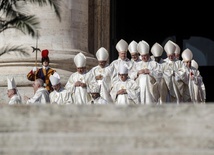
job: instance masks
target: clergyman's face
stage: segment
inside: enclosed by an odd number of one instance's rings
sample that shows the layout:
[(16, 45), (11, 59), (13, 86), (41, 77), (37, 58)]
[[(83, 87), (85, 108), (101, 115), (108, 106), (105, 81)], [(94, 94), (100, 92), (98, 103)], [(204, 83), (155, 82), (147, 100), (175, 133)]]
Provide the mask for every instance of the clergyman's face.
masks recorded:
[(134, 61), (137, 61), (139, 57), (139, 54), (137, 53), (132, 53), (131, 56)]
[(99, 97), (100, 96), (99, 93), (91, 93), (92, 98), (95, 99)]
[(157, 57), (154, 57), (155, 61), (159, 63), (161, 59), (161, 56)]
[(168, 54), (167, 56), (169, 60), (174, 61), (175, 57), (175, 56), (174, 52), (173, 54)]
[(175, 53), (175, 59), (178, 60), (180, 59), (180, 54), (179, 53)]
[(81, 74), (84, 74), (86, 69), (86, 67), (77, 67), (77, 72)]
[(14, 90), (13, 89), (9, 89), (8, 91), (7, 89), (7, 94), (10, 99), (14, 94)]
[(104, 68), (106, 65), (107, 61), (98, 61), (98, 65), (102, 68)]
[(119, 54), (119, 58), (122, 58), (120, 59), (125, 60), (127, 57), (127, 52), (118, 52)]
[(128, 74), (119, 74), (120, 78), (122, 81), (126, 81), (128, 77)]
[(55, 91), (59, 91), (61, 86), (61, 84), (59, 83), (55, 85), (52, 85), (52, 87)]
[(141, 55), (142, 61), (147, 62), (149, 60), (150, 56), (149, 54), (143, 54), (145, 55)]
[(191, 60), (189, 61), (184, 61), (185, 66), (189, 68), (191, 67)]

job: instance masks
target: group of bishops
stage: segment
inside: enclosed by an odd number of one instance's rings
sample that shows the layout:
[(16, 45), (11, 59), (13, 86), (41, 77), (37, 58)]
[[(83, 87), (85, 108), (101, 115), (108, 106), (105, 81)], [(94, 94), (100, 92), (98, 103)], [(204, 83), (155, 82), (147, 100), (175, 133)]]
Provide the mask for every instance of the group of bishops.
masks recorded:
[[(188, 47), (182, 51), (177, 43), (169, 39), (163, 46), (156, 42), (151, 46), (144, 40), (139, 42), (133, 41), (128, 44), (123, 38), (117, 42), (116, 47), (119, 58), (109, 63), (109, 52), (103, 47), (99, 48), (96, 53), (96, 57), (98, 64), (89, 70), (87, 70), (87, 57), (81, 52), (75, 55), (74, 60), (76, 71), (71, 74), (66, 84), (63, 86), (60, 81), (60, 75), (54, 69), (49, 66), (50, 61), (48, 55), (49, 51), (47, 49), (42, 51), (42, 67), (38, 68), (34, 67), (27, 75), (28, 80), (33, 81), (34, 95), (33, 97), (24, 96), (24, 101), (16, 88), (16, 86), (14, 78), (8, 79), (8, 96), (10, 99), (9, 104), (16, 104), (20, 103), (33, 104), (44, 104), (48, 103), (53, 104), (162, 104), (173, 103), (177, 104), (184, 103), (206, 103), (206, 91), (202, 76), (201, 77), (198, 64), (193, 58), (193, 52)], [(127, 56), (128, 51), (131, 56), (130, 60)], [(166, 52), (166, 58), (163, 58), (163, 52)]]

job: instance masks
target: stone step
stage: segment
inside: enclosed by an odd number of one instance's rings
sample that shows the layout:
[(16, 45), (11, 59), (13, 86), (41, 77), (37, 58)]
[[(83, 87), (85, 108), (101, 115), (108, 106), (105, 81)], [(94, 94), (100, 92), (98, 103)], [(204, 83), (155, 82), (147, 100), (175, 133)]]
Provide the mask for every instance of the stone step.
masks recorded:
[(63, 106), (51, 105), (14, 105), (10, 106), (5, 104), (1, 104), (0, 113), (1, 113), (0, 126), (0, 154), (7, 155), (25, 155), (29, 154), (48, 155), (62, 155), (66, 154), (89, 155), (94, 154), (101, 155), (138, 155), (142, 154), (151, 155), (167, 155), (165, 154), (178, 155), (184, 154), (193, 155), (210, 155), (214, 153), (214, 137), (213, 133), (214, 129), (213, 120), (214, 116), (213, 112), (214, 108), (212, 104), (203, 105), (183, 104), (177, 105), (173, 104), (153, 106), (145, 105), (129, 105), (125, 106), (107, 105), (67, 105)]

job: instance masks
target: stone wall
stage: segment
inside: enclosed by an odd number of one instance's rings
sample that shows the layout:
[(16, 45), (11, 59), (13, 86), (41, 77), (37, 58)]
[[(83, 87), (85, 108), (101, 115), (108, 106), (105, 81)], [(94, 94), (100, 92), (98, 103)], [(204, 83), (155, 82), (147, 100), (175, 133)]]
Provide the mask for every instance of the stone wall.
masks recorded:
[(89, 4), (88, 0), (81, 1), (77, 0), (62, 0), (61, 7), (62, 12), (61, 13), (62, 20), (60, 22), (55, 14), (53, 10), (50, 6), (42, 7), (29, 5), (27, 11), (31, 12), (39, 18), (40, 22), (40, 27), (39, 32), (40, 36), (38, 40), (29, 36), (24, 34), (17, 30), (10, 29), (0, 34), (0, 48), (5, 45), (16, 46), (14, 45), (20, 46), (21, 45), (26, 48), (27, 56), (20, 53), (7, 53), (0, 56), (0, 70), (1, 74), (0, 83), (0, 91), (2, 92), (0, 96), (0, 102), (5, 103), (8, 101), (6, 93), (7, 91), (7, 77), (14, 77), (18, 88), (21, 95), (33, 96), (33, 91), (31, 86), (32, 82), (26, 79), (27, 74), (34, 66), (41, 67), (41, 54), (39, 51), (37, 54), (37, 61), (36, 58), (36, 54), (33, 50), (31, 46), (36, 47), (36, 42), (38, 42), (38, 46), (41, 50), (45, 49), (49, 49), (50, 66), (58, 72), (62, 78), (62, 84), (64, 85), (67, 81), (72, 73), (76, 71), (76, 68), (73, 59), (76, 54), (80, 52), (86, 55), (87, 59), (87, 68), (88, 70), (97, 65), (97, 61), (94, 54), (90, 53), (88, 45), (89, 35), (89, 31), (88, 20)]
[(213, 112), (214, 108), (213, 104), (194, 105), (192, 104), (168, 104), (156, 106), (138, 105), (134, 106), (98, 105), (66, 105), (62, 106), (54, 105), (14, 105), (12, 106), (1, 104), (0, 112), (1, 116), (0, 123), (0, 155), (27, 155), (31, 154), (36, 155), (122, 155), (214, 155), (214, 140), (213, 136), (214, 127), (213, 122), (214, 114)]

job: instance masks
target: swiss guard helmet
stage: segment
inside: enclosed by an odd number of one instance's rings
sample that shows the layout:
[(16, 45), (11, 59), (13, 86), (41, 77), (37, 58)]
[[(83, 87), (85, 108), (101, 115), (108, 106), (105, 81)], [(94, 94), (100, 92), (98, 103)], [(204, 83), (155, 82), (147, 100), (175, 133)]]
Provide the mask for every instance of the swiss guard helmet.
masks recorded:
[(46, 48), (45, 50), (42, 50), (41, 55), (42, 57), (41, 62), (44, 63), (42, 62), (47, 61), (49, 64), (50, 61), (48, 56), (49, 52)]

